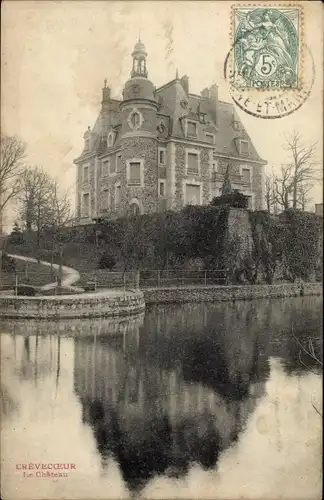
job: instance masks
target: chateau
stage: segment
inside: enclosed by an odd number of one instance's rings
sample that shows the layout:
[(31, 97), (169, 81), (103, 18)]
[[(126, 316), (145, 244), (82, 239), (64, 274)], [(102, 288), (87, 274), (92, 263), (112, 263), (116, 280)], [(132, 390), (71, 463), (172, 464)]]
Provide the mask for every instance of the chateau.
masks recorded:
[(77, 167), (77, 214), (79, 222), (86, 224), (97, 218), (116, 217), (128, 214), (139, 214), (181, 209), (185, 204), (206, 204), (220, 194), (225, 173), (228, 169), (232, 187), (249, 196), (250, 209), (262, 209), (263, 170), (266, 162), (260, 158), (249, 136), (231, 104), (219, 100), (217, 84), (206, 88), (198, 95), (190, 93), (188, 76), (177, 78), (156, 89), (148, 77), (146, 60), (147, 54), (143, 43), (138, 40), (132, 53), (133, 62), (130, 79), (125, 83), (122, 100), (113, 99), (106, 81), (102, 93), (101, 110), (93, 129), (88, 128), (84, 135), (84, 148), (81, 154), (74, 162)]

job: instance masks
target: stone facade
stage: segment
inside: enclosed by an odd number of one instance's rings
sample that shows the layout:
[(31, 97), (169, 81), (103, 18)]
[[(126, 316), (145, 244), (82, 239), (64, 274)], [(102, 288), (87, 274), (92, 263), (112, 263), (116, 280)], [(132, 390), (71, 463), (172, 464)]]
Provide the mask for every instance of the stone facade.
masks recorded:
[(170, 209), (178, 210), (187, 204), (207, 204), (216, 196), (220, 195), (225, 173), (228, 169), (232, 187), (248, 196), (251, 209), (263, 209), (263, 172), (266, 162), (260, 158), (247, 132), (231, 104), (218, 100), (217, 84), (205, 89), (198, 95), (190, 93), (188, 77), (177, 78), (157, 89), (147, 77), (145, 46), (139, 41), (132, 52), (133, 64), (130, 79), (125, 83), (122, 100), (112, 99), (110, 88), (105, 85), (102, 95), (102, 109), (92, 130), (88, 128), (84, 135), (84, 148), (82, 153), (75, 161), (77, 168), (77, 211), (79, 222), (85, 224), (101, 218), (114, 218), (122, 215), (148, 213)]

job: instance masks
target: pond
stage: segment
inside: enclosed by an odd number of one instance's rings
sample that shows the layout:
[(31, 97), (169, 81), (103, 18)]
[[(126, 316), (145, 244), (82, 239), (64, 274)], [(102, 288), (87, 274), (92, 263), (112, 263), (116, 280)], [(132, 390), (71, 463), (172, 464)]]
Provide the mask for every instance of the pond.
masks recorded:
[[(125, 498), (136, 495), (148, 498), (262, 498), (313, 499), (321, 497), (322, 369), (322, 299), (317, 297), (214, 304), (159, 305), (149, 308), (144, 316), (112, 320), (75, 321), (56, 323), (0, 322), (2, 367), (2, 493), (4, 498)], [(42, 464), (70, 463), (68, 470), (56, 470), (61, 476), (50, 476)]]

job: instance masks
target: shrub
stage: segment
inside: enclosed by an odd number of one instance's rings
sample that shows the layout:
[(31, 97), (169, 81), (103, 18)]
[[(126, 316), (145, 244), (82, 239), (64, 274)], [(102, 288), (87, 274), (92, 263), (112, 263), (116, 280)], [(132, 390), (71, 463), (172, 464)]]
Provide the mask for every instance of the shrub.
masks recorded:
[(220, 206), (225, 205), (236, 208), (240, 208), (247, 209), (248, 207), (248, 197), (236, 190), (234, 190), (233, 193), (228, 194), (219, 196), (220, 197), (216, 197), (211, 201), (211, 205), (216, 206)]
[(15, 260), (5, 253), (3, 253), (2, 256), (1, 266), (3, 270), (10, 273), (14, 273), (16, 269), (16, 264)]
[(34, 287), (30, 285), (19, 285), (17, 288), (17, 295), (22, 296), (35, 296), (37, 293), (37, 289)]
[(108, 253), (104, 253), (101, 257), (98, 264), (98, 268), (101, 269), (108, 269), (110, 270), (115, 266), (116, 262), (115, 257), (112, 255)]

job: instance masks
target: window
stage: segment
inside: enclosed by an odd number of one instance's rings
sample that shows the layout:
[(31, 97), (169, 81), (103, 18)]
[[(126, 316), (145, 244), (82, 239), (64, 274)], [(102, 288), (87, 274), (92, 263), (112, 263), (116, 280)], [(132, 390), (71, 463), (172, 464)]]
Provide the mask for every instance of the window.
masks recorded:
[(115, 202), (116, 208), (119, 204), (121, 199), (121, 187), (120, 185), (116, 185), (115, 196)]
[(165, 165), (165, 150), (159, 149), (159, 165)]
[(109, 209), (110, 205), (110, 194), (108, 189), (105, 189), (102, 194), (102, 210), (105, 211)]
[(239, 122), (235, 120), (233, 122), (233, 127), (235, 131), (239, 131), (240, 129), (240, 122)]
[(195, 205), (199, 205), (200, 203), (200, 185), (186, 184), (186, 203), (188, 204)]
[(246, 183), (250, 183), (251, 181), (251, 172), (250, 168), (244, 168), (243, 166), (242, 171), (242, 181)]
[(198, 153), (194, 153), (191, 152), (187, 153), (187, 169), (188, 173), (194, 174), (198, 174), (199, 172), (199, 158)]
[(89, 150), (90, 146), (90, 139), (88, 138), (86, 139), (85, 140), (85, 144), (84, 148), (86, 151)]
[(190, 136), (197, 136), (197, 124), (194, 122), (188, 121), (187, 126), (187, 135)]
[(121, 171), (121, 155), (117, 155), (116, 158), (116, 171), (119, 172)]
[(90, 213), (90, 197), (89, 193), (84, 193), (82, 199), (82, 217), (89, 217)]
[(162, 180), (160, 180), (159, 183), (159, 195), (160, 197), (164, 197), (165, 195), (165, 182)]
[(129, 208), (129, 212), (131, 216), (135, 216), (140, 215), (140, 208), (138, 203), (132, 202), (134, 203), (131, 203)]
[(110, 161), (106, 159), (102, 161), (102, 177), (105, 177), (109, 175)]
[(129, 165), (129, 173), (128, 184), (136, 185), (140, 185), (141, 183), (141, 166), (140, 162), (130, 162)]
[(212, 134), (207, 133), (205, 134), (206, 138), (206, 141), (211, 144), (214, 144), (214, 135)]
[(133, 158), (134, 159), (127, 160), (127, 184), (130, 186), (134, 186), (143, 187), (144, 185), (144, 161), (143, 159)]
[(253, 200), (252, 195), (247, 195), (248, 201), (248, 209), (252, 210), (253, 208)]
[(218, 164), (217, 160), (213, 160), (212, 163), (212, 172), (213, 174), (217, 173), (218, 169)]
[(111, 158), (110, 164), (109, 167), (109, 173), (111, 174), (115, 174), (116, 172), (116, 160), (115, 158)]
[(89, 182), (89, 166), (84, 166), (83, 169), (83, 182), (85, 182), (85, 183)]
[(243, 155), (248, 155), (249, 153), (249, 146), (248, 141), (242, 140), (240, 140), (240, 153)]

